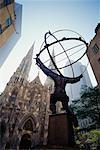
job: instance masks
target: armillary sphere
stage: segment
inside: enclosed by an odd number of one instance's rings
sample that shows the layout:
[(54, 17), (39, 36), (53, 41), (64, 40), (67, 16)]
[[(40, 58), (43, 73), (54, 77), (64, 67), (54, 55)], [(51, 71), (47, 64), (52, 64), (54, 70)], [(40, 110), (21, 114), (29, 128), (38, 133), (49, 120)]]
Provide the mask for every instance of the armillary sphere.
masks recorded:
[[(44, 37), (44, 41), (41, 46), (40, 51), (37, 55), (37, 57), (40, 57), (40, 60), (45, 64), (48, 66), (48, 62), (52, 62), (53, 63), (49, 64), (49, 68), (54, 71), (60, 75), (64, 75), (63, 74), (61, 71), (62, 69), (67, 67), (71, 67), (73, 76), (74, 77), (73, 63), (74, 64), (76, 63), (84, 57), (87, 52), (88, 48), (88, 44), (87, 43), (81, 35), (74, 31), (66, 29), (62, 29), (64, 30), (59, 30), (52, 33), (50, 31), (46, 33), (45, 33)], [(73, 59), (73, 61), (70, 60)], [(68, 62), (67, 64), (65, 63)]]

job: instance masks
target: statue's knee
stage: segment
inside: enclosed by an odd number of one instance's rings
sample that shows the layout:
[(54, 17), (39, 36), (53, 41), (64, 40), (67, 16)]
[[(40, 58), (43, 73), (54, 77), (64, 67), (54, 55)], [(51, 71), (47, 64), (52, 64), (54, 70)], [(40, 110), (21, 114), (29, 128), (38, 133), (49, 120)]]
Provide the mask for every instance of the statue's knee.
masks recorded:
[(62, 105), (64, 110), (68, 111), (68, 102), (66, 101), (62, 101)]

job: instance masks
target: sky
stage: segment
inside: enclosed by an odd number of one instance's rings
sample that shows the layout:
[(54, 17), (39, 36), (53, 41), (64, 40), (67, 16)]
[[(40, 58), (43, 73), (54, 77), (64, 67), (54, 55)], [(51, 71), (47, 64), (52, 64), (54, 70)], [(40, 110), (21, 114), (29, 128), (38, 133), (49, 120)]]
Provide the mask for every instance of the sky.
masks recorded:
[[(2, 92), (10, 78), (16, 70), (24, 56), (26, 55), (29, 49), (34, 42), (35, 40), (35, 45), (33, 57), (34, 58), (39, 51), (41, 45), (44, 39), (44, 34), (50, 30), (52, 32), (62, 29), (70, 29), (75, 31), (81, 34), (88, 43), (89, 43), (94, 36), (95, 34), (95, 28), (100, 21), (100, 1), (98, 0), (16, 0), (16, 2), (22, 4), (22, 30), (21, 37), (17, 43), (14, 47), (6, 60), (0, 69), (0, 92)], [(35, 64), (35, 61), (33, 60), (31, 71), (29, 76), (29, 80), (33, 80), (36, 76), (38, 72), (38, 68)], [(95, 87), (96, 83), (96, 82), (91, 70), (90, 66), (88, 66), (88, 71), (90, 76), (91, 76), (92, 83)]]

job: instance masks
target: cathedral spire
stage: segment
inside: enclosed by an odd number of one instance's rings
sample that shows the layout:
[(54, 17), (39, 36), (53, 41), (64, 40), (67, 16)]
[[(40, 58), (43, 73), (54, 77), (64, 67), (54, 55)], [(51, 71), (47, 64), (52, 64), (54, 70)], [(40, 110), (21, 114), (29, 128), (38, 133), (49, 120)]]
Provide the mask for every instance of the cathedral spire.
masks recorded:
[(27, 80), (30, 70), (32, 62), (33, 51), (34, 47), (34, 42), (33, 44), (29, 50), (27, 54), (23, 59), (16, 71), (17, 77), (18, 75), (21, 79), (22, 77), (26, 80)]
[(12, 94), (14, 89), (14, 92), (17, 90), (23, 85), (27, 83), (28, 76), (31, 68), (32, 60), (34, 46), (34, 42), (33, 44), (29, 50), (26, 56), (24, 57), (19, 66), (11, 77), (8, 83), (7, 84), (6, 88), (5, 88), (3, 96), (6, 95), (8, 95), (9, 98), (9, 93), (11, 96), (11, 92)]
[[(51, 93), (53, 93), (54, 89), (54, 81), (49, 77), (47, 77), (47, 78), (44, 85), (48, 87)], [(48, 68), (50, 69), (54, 72), (57, 73), (57, 70), (53, 70), (51, 69), (55, 69), (55, 67), (52, 61), (50, 59), (50, 62)], [(55, 63), (55, 56), (54, 49), (53, 47), (52, 56), (52, 57)]]
[(32, 61), (33, 52), (34, 46), (34, 42), (33, 44), (29, 50), (26, 56), (24, 57), (19, 66), (16, 70), (16, 72), (14, 72), (14, 73), (10, 79), (10, 82), (9, 80), (8, 85), (15, 85), (17, 82), (18, 80), (21, 84), (22, 85), (24, 83), (26, 83), (28, 78), (31, 67)]
[[(55, 67), (52, 61), (50, 59), (50, 62), (48, 68), (51, 69), (55, 69)], [(52, 57), (55, 63), (55, 58), (54, 49), (53, 47), (52, 56)]]

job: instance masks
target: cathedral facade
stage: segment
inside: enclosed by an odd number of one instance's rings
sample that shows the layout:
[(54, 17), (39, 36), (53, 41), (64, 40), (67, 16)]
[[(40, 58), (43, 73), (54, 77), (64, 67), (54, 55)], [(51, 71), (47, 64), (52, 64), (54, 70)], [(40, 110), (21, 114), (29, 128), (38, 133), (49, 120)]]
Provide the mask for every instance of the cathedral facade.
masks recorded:
[(50, 91), (47, 87), (42, 85), (38, 74), (37, 76), (34, 80), (30, 82), (28, 81), (28, 77), (32, 62), (32, 57), (34, 44), (23, 59), (21, 63), (8, 82), (4, 91), (0, 96), (0, 124), (1, 128), (0, 137), (0, 149), (18, 149), (33, 148), (37, 145), (44, 144), (46, 144), (47, 140), (48, 123), (49, 113), (50, 115), (49, 107)]

